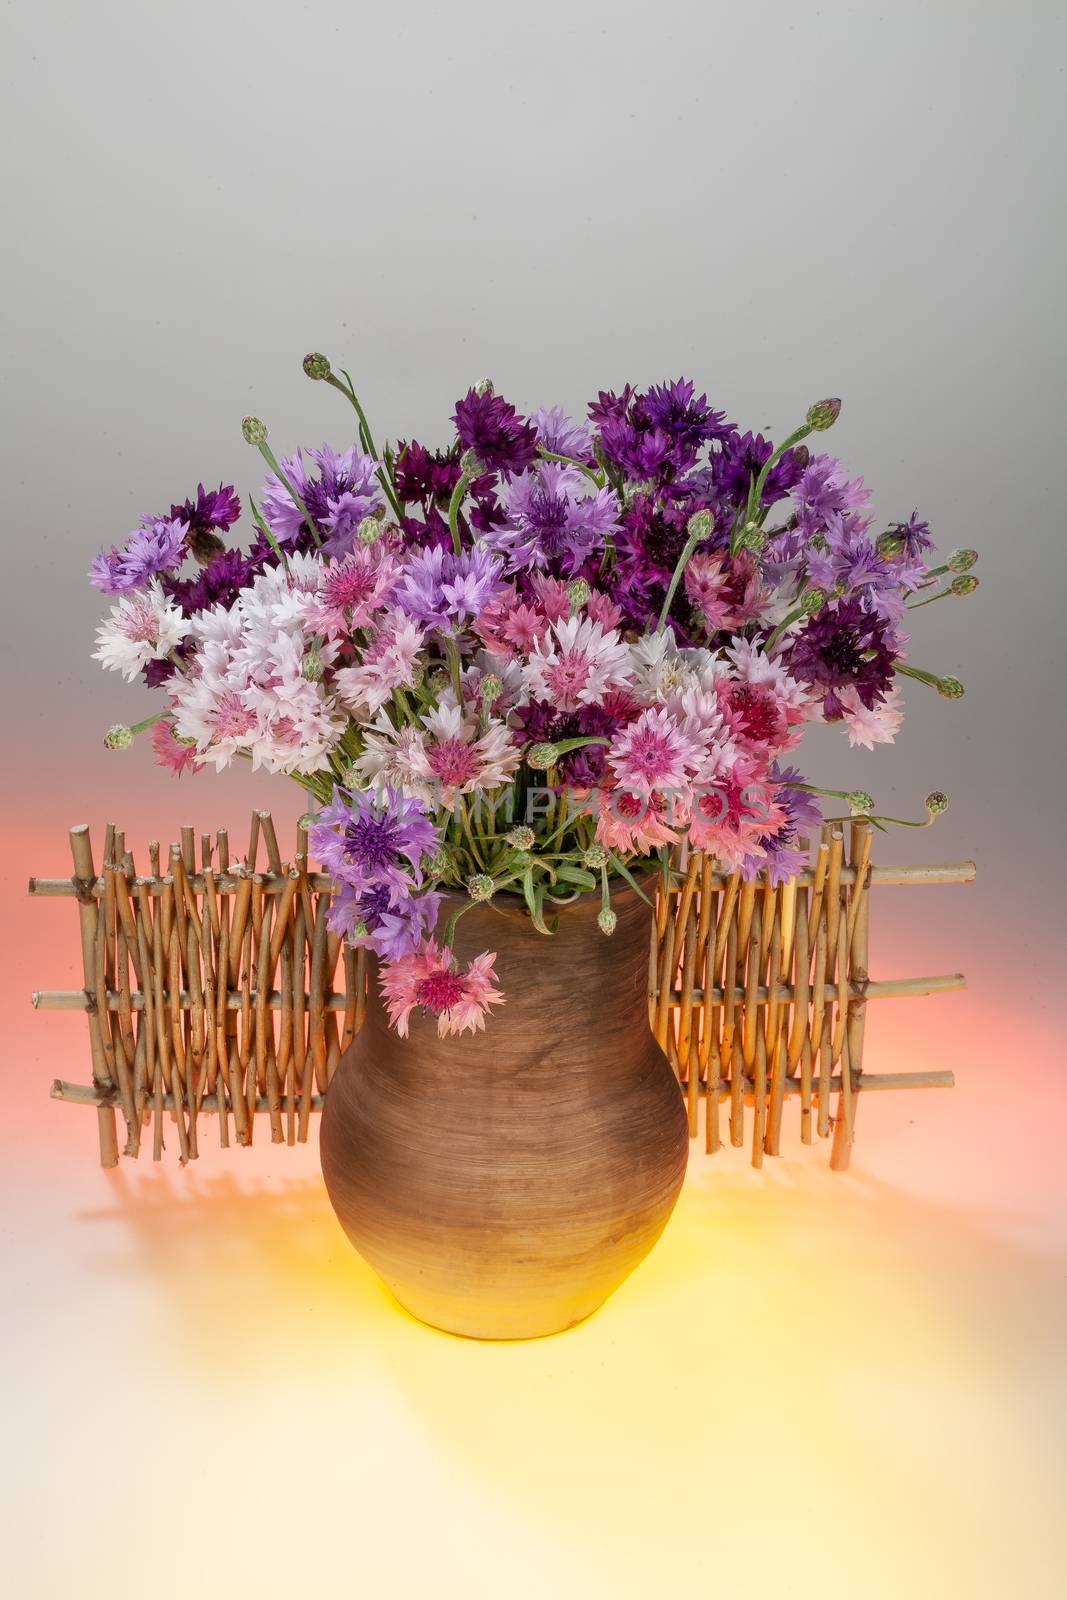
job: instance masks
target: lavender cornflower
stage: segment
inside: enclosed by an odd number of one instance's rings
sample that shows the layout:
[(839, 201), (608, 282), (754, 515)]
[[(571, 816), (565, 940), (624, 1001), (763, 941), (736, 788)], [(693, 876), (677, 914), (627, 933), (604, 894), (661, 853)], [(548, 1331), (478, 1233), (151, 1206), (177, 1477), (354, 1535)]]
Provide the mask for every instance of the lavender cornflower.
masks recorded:
[(349, 795), (335, 787), (332, 803), (319, 814), (320, 820), (309, 829), (309, 844), (331, 877), (360, 891), (381, 883), (403, 893), (422, 885), (422, 862), (437, 851), (442, 840), (422, 801), (387, 786), (382, 792), (359, 792)]
[(426, 891), (418, 895), (399, 891), (395, 886), (379, 883), (360, 890), (343, 881), (329, 906), (326, 921), (331, 931), (342, 934), (354, 945), (364, 945), (385, 961), (397, 961), (412, 952), (433, 932), (443, 896), (437, 891)]
[(401, 579), (393, 594), (393, 601), (410, 617), (425, 627), (445, 629), (450, 622), (478, 615), (503, 587), (503, 560), (480, 546), (464, 548), (458, 556), (450, 549), (437, 545), (416, 552), (406, 563)]
[(897, 549), (902, 556), (915, 560), (934, 545), (930, 534), (928, 521), (920, 518), (917, 511), (913, 511), (907, 522), (892, 525), (883, 537), (887, 544), (892, 541), (891, 548)]
[(546, 461), (536, 468), (507, 479), (500, 489), (500, 501), (507, 520), (485, 532), (485, 544), (506, 558), (511, 572), (558, 565), (563, 573), (572, 574), (591, 556), (602, 552), (606, 538), (619, 531), (619, 505), (612, 489), (593, 489), (587, 476), (577, 467)]
[(516, 473), (530, 466), (536, 458), (536, 435), (532, 426), (516, 413), (516, 409), (493, 391), (480, 393), (472, 387), (463, 399), (457, 401), (453, 419), (463, 451), (472, 450), (488, 471)]
[(536, 432), (538, 443), (546, 451), (588, 464), (593, 461), (592, 440), (590, 429), (583, 424), (576, 424), (567, 416), (561, 406), (540, 409), (532, 414), (529, 420)]
[[(308, 472), (300, 451), (281, 462), (283, 472), (306, 509), (328, 555), (342, 556), (353, 551), (358, 541), (358, 527), (365, 517), (382, 505), (376, 475), (382, 463), (353, 446), (341, 454), (324, 444), (320, 449), (305, 452), (318, 469), (316, 473)], [(262, 500), (262, 515), (278, 543), (299, 548), (309, 538), (303, 513), (277, 475), (271, 473), (266, 480)]]
[(154, 577), (175, 572), (180, 566), (185, 555), (187, 530), (185, 524), (175, 519), (159, 518), (143, 518), (141, 527), (130, 534), (123, 549), (100, 550), (91, 563), (89, 573), (91, 583), (105, 594), (121, 595), (143, 587)]

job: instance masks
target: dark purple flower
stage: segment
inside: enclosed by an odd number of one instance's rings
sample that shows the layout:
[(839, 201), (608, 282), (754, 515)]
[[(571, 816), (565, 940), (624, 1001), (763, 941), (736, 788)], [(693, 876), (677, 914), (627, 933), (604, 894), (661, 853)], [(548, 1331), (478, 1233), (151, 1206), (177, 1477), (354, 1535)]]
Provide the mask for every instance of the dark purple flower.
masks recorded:
[(492, 391), (481, 393), (472, 388), (463, 399), (457, 401), (453, 418), (462, 448), (472, 450), (488, 470), (515, 473), (523, 470), (532, 464), (536, 457), (536, 434), (534, 428), (523, 418), (518, 415), (514, 407)]
[(238, 591), (249, 584), (269, 560), (273, 563), (276, 558), (267, 541), (261, 537), (247, 555), (235, 549), (225, 549), (214, 555), (193, 580), (164, 580), (164, 590), (182, 610), (184, 615), (189, 616), (216, 605), (230, 607), (237, 598)]
[(709, 408), (705, 394), (694, 400), (694, 384), (689, 380), (682, 378), (650, 388), (641, 402), (654, 427), (662, 428), (684, 452), (694, 457), (702, 443), (727, 438), (733, 433), (733, 426), (725, 421), (725, 413)]
[(198, 485), (196, 499), (189, 498), (181, 505), (171, 505), (170, 518), (183, 521), (191, 532), (207, 532), (224, 533), (237, 522), (241, 513), (241, 502), (233, 486), (220, 485), (217, 490), (206, 491), (202, 483)]
[(672, 477), (693, 468), (702, 444), (729, 436), (733, 426), (725, 422), (723, 413), (709, 409), (705, 394), (694, 400), (694, 384), (684, 378), (650, 388), (646, 394), (637, 395), (629, 384), (620, 395), (603, 391), (589, 409), (591, 419), (598, 424), (601, 447), (606, 458), (629, 475), (638, 478)]
[(430, 451), (416, 440), (398, 445), (394, 476), (398, 499), (404, 504), (448, 501), (460, 477), (459, 450), (455, 446), (447, 452)]
[(884, 698), (891, 684), (896, 653), (893, 647), (894, 637), (887, 621), (873, 613), (858, 597), (849, 597), (832, 602), (811, 618), (794, 639), (786, 659), (791, 675), (823, 690), (823, 712), (828, 721), (840, 719), (845, 709), (836, 691), (851, 684), (868, 710)]
[[(734, 431), (710, 457), (708, 471), (710, 486), (718, 497), (735, 507), (743, 507), (747, 500), (750, 484), (755, 481), (774, 449), (773, 443), (759, 434), (748, 432), (744, 434)], [(770, 506), (784, 497), (799, 480), (805, 456), (791, 450), (786, 452), (770, 471), (761, 495), (761, 506)]]
[[(600, 736), (612, 737), (637, 708), (634, 702), (584, 706), (574, 713), (563, 713), (548, 702), (533, 701), (516, 710), (515, 717), (524, 739), (532, 743), (551, 743), (577, 737)], [(607, 747), (603, 745), (588, 745), (567, 753), (559, 764), (559, 782), (577, 789), (594, 788), (601, 782), (605, 772)]]

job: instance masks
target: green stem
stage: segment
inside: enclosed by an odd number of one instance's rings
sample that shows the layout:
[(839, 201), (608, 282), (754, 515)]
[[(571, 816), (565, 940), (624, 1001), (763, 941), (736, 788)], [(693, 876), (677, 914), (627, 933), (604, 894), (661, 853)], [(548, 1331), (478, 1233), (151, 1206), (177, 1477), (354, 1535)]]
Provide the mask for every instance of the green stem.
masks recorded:
[(764, 646), (764, 653), (769, 656), (773, 646), (784, 631), (804, 615), (804, 607), (798, 607), (792, 611), (773, 629)]
[(689, 535), (670, 580), (656, 628), (657, 633), (664, 629), (667, 617), (676, 592), (687, 565), (698, 544), (707, 536), (704, 531)]
[(754, 518), (759, 509), (763, 490), (771, 471), (787, 450), (800, 442), (813, 431), (810, 425), (806, 423), (788, 436), (772, 453), (764, 464), (755, 483), (750, 482), (749, 496), (744, 520), (746, 524)]
[(272, 534), (254, 501), (251, 495), (248, 495), (249, 505), (255, 522), (273, 550), (278, 557), (281, 564), (285, 570), (289, 570), (288, 558)]
[(452, 685), (460, 710), (463, 709), (462, 674), (462, 667), (460, 654), (457, 642), (451, 635), (439, 633), (443, 645)]
[(603, 488), (605, 484), (605, 477), (603, 473), (574, 458), (553, 452), (540, 445), (536, 448), (540, 456), (544, 459), (576, 467), (586, 475), (599, 488)]
[[(345, 397), (353, 407), (357, 415), (361, 449), (376, 460), (380, 460), (365, 414), (354, 388), (353, 381), (347, 372), (341, 369), (344, 378), (347, 382), (343, 383), (332, 373), (328, 374), (326, 381)], [(399, 521), (402, 515), (400, 505), (388, 476), (381, 466), (375, 474), (395, 516)]]
[(914, 610), (930, 604), (939, 599), (952, 596), (954, 592), (951, 587), (946, 587), (923, 600), (910, 603), (905, 606), (905, 610)]
[(260, 453), (279, 479), (301, 513), (316, 546), (321, 548), (322, 541), (306, 506), (287, 477), (269, 444), (265, 440), (258, 445)]
[(132, 735), (138, 735), (165, 719), (169, 718), (171, 714), (169, 710), (163, 710), (152, 715), (132, 726), (129, 730)]
[(458, 480), (450, 498), (448, 510), (448, 520), (454, 552), (458, 556), (461, 551), (461, 544), (458, 526), (458, 515), (461, 504), (472, 479), (464, 471)]
[(939, 676), (898, 661), (895, 665), (895, 671), (935, 688), (940, 689), (941, 680)]

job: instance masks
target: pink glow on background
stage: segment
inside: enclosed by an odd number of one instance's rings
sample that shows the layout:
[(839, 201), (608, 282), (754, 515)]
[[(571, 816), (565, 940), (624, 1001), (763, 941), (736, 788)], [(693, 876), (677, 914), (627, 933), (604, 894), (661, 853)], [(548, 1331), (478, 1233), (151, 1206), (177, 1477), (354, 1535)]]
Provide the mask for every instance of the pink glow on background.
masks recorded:
[[(315, 1147), (218, 1151), (208, 1129), (200, 1163), (181, 1173), (175, 1156), (99, 1170), (93, 1112), (47, 1099), (52, 1076), (88, 1079), (84, 1019), (30, 1011), (30, 989), (80, 985), (73, 903), (24, 900), (25, 876), (67, 873), (65, 833), (52, 805), (39, 827), (19, 835), (20, 872), (7, 883), (5, 970), (11, 979), (2, 1179), (15, 1318), (6, 1328), (8, 1370), (19, 1373), (9, 1424), (21, 1441), (5, 1508), (19, 1536), (17, 1595), (125, 1594), (131, 1569), (160, 1593), (306, 1593), (344, 1573), (350, 1588), (458, 1595), (648, 1595), (698, 1580), (719, 1592), (847, 1596), (1046, 1594), (1057, 1517), (1055, 1395), (1062, 1310), (1063, 1096), (1053, 1018), (1033, 996), (1021, 1005), (1025, 952), (1005, 974), (994, 942), (973, 925), (976, 889), (880, 890), (874, 916), (875, 976), (971, 969), (972, 993), (872, 1006), (867, 1065), (873, 1070), (953, 1068), (957, 1090), (861, 1098), (853, 1171), (830, 1175), (827, 1144), (803, 1151), (787, 1111), (786, 1159), (752, 1173), (744, 1151), (694, 1159), (676, 1218), (649, 1261), (596, 1318), (563, 1338), (516, 1346), (473, 1345), (425, 1330), (400, 1311), (340, 1235), (322, 1191)], [(166, 793), (168, 827), (229, 812), (234, 849), (244, 851), (247, 795), (205, 785)], [(162, 814), (157, 778), (141, 769), (118, 823)], [(299, 807), (278, 784), (258, 789), (280, 820)], [(911, 857), (947, 860), (946, 832)], [(102, 820), (99, 795), (82, 795), (81, 810)]]

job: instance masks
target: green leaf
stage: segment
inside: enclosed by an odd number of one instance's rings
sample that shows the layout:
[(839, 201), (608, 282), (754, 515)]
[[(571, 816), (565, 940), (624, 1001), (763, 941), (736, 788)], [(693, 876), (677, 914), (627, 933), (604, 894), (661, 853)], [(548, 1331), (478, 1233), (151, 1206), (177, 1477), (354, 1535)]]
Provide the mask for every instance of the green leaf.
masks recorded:
[(535, 929), (542, 934), (549, 935), (555, 930), (546, 925), (543, 914), (544, 886), (534, 887), (532, 869), (528, 869), (523, 875), (523, 888), (524, 896)]
[(609, 859), (613, 868), (629, 885), (647, 905), (652, 907), (653, 903), (641, 888), (631, 873), (616, 855), (609, 851)]
[(587, 870), (568, 865), (561, 865), (558, 869), (558, 877), (565, 882), (576, 884), (587, 890), (595, 890), (597, 885), (595, 876)]

